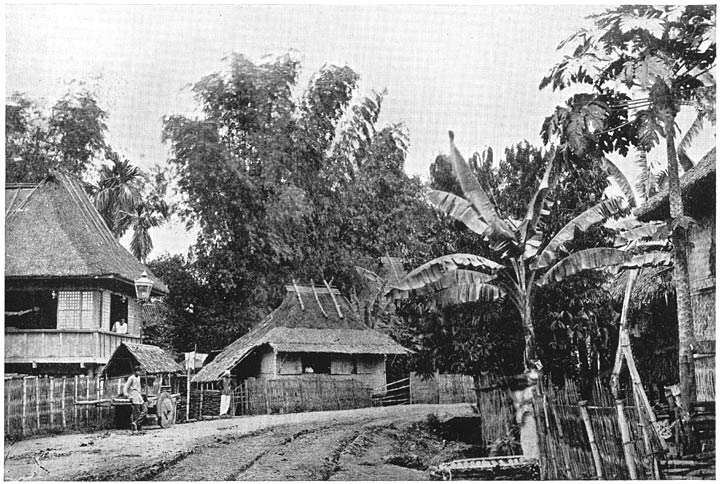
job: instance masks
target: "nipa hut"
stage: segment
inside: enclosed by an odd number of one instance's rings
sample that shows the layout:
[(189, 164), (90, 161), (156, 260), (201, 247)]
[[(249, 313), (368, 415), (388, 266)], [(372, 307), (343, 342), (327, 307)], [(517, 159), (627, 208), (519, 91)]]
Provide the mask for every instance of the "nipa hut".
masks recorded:
[[(698, 402), (714, 400), (715, 338), (715, 224), (716, 156), (714, 148), (694, 167), (683, 175), (680, 181), (685, 213), (697, 222), (691, 225), (688, 236), (688, 263), (690, 275), (691, 297), (695, 337), (697, 344), (695, 358)], [(645, 222), (653, 220), (668, 220), (669, 214), (668, 189), (652, 197), (635, 211), (636, 218)]]
[(385, 334), (367, 326), (345, 297), (336, 288), (292, 285), (286, 287), (286, 295), (281, 304), (256, 327), (230, 345), (193, 378), (193, 382), (204, 383), (219, 381), (225, 371), (230, 371), (235, 379), (242, 380), (252, 377), (263, 379), (301, 379), (323, 374), (335, 379), (355, 379), (374, 389), (386, 384), (386, 356), (410, 353)]

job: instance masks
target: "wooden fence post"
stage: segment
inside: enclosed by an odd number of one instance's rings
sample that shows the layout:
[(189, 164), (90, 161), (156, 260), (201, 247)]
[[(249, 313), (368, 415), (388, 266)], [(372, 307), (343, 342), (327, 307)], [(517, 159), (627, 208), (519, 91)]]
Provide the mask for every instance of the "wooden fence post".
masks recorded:
[(204, 389), (202, 384), (200, 387), (200, 394), (199, 411), (198, 420), (202, 420), (203, 412), (202, 414), (203, 409)]
[(50, 416), (49, 414), (50, 422), (50, 428), (53, 429), (54, 425), (54, 409), (55, 411), (54, 404), (54, 381), (53, 377), (49, 377), (49, 396)]
[[(98, 373), (95, 380), (95, 400), (100, 400), (102, 392), (101, 391), (101, 381)], [(100, 427), (102, 420), (102, 412), (103, 406), (95, 406), (96, 420), (96, 426)]]
[(409, 375), (408, 380), (408, 386), (409, 402), (410, 406), (413, 402), (412, 387), (412, 371)]
[(186, 405), (186, 421), (190, 421), (190, 411), (191, 389), (191, 369), (189, 365), (187, 370), (186, 389), (187, 394)]
[[(91, 380), (89, 376), (85, 374), (86, 392), (86, 401), (90, 401), (90, 386)], [(90, 425), (90, 407), (89, 405), (85, 405), (85, 425), (88, 426)]]
[(22, 433), (25, 437), (27, 434), (27, 424), (26, 420), (27, 416), (27, 377), (23, 377), (23, 384), (22, 407), (22, 421), (21, 423)]
[(63, 377), (62, 386), (62, 397), (61, 401), (62, 419), (62, 424), (63, 428), (67, 428), (66, 415), (65, 411), (66, 409), (66, 377)]
[(587, 408), (587, 401), (583, 400), (578, 403), (587, 434), (590, 445), (594, 463), (595, 464), (597, 479), (603, 480), (602, 463), (592, 427), (591, 422)]
[(35, 376), (35, 408), (37, 427), (39, 433), (40, 427), (41, 422), (40, 415), (40, 403), (39, 376)]
[(75, 374), (74, 381), (74, 403), (75, 401), (73, 408), (74, 412), (74, 427), (77, 428), (78, 426), (78, 407), (76, 403), (78, 399), (79, 383), (79, 376)]
[(266, 410), (266, 414), (270, 414), (269, 391), (269, 384), (268, 379), (264, 379), (264, 394)]
[(624, 404), (623, 400), (616, 400), (616, 404), (618, 419), (618, 423), (620, 428), (624, 453), (626, 463), (631, 480), (637, 480), (637, 470), (635, 466), (635, 456), (633, 444), (631, 440), (630, 433), (624, 410)]

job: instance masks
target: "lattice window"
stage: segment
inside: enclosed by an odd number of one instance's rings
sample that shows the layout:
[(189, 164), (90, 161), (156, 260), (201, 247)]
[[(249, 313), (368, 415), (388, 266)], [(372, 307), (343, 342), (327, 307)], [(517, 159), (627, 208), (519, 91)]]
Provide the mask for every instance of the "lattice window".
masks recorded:
[(94, 320), (94, 304), (95, 292), (91, 291), (60, 291), (58, 295), (58, 299), (57, 320), (59, 329), (91, 329), (97, 326)]

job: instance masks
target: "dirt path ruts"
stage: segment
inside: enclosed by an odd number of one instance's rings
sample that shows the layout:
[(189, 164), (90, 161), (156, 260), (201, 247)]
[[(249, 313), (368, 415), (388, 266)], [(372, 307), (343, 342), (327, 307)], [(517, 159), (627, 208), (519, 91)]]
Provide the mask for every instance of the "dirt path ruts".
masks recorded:
[[(167, 477), (187, 459), (197, 454), (214, 454), (205, 450), (213, 446), (215, 451), (231, 445), (238, 439), (243, 439), (242, 451), (239, 456), (236, 449), (226, 460), (214, 459), (207, 468), (214, 469), (211, 476), (204, 479), (240, 478), (248, 479), (273, 460), (273, 466), (283, 462), (283, 455), (276, 455), (274, 448), (301, 449), (292, 443), (300, 438), (306, 447), (312, 443), (313, 436), (323, 435), (323, 440), (340, 447), (358, 431), (358, 426), (379, 422), (383, 424), (420, 421), (429, 413), (442, 412), (448, 415), (466, 415), (471, 412), (469, 404), (452, 405), (421, 405), (264, 416), (240, 417), (179, 425), (163, 430), (149, 430), (134, 434), (122, 430), (90, 434), (62, 435), (25, 440), (5, 448), (4, 480), (144, 480)], [(309, 457), (314, 463), (301, 470), (301, 474), (324, 478), (323, 464), (329, 453)], [(275, 441), (260, 439), (245, 439), (252, 436), (274, 438)], [(187, 474), (175, 479), (189, 480)], [(330, 472), (327, 477), (334, 478)]]

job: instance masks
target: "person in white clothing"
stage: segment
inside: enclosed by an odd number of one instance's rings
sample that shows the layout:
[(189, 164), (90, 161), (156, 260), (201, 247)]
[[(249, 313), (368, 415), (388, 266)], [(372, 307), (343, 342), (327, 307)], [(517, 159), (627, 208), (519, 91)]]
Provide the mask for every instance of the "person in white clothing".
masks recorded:
[(141, 393), (141, 384), (139, 376), (142, 367), (136, 366), (134, 369), (134, 373), (129, 377), (124, 386), (123, 391), (126, 397), (130, 399), (132, 406), (132, 414), (131, 425), (133, 430), (140, 430), (142, 422), (147, 414), (147, 406)]
[(222, 375), (221, 386), (221, 394), (220, 411), (220, 415), (228, 415), (230, 408), (232, 396), (232, 385), (231, 376), (229, 371), (225, 371)]

